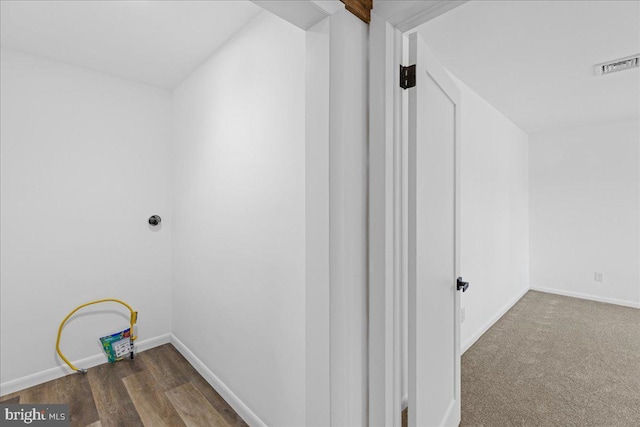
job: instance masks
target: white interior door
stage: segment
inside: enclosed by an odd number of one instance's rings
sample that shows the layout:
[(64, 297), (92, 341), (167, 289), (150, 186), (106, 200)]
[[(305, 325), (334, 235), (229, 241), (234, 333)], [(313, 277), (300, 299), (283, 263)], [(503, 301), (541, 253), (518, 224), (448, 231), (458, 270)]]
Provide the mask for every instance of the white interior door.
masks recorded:
[(460, 349), (459, 294), (457, 290), (459, 239), (459, 172), (458, 152), (460, 105), (458, 89), (419, 35), (415, 33), (409, 36), (409, 61), (416, 66), (416, 86), (407, 90), (409, 98), (408, 205), (409, 226), (408, 233), (409, 298), (408, 317), (409, 348), (408, 367), (408, 421), (410, 426), (434, 427), (439, 426), (457, 426), (460, 421)]

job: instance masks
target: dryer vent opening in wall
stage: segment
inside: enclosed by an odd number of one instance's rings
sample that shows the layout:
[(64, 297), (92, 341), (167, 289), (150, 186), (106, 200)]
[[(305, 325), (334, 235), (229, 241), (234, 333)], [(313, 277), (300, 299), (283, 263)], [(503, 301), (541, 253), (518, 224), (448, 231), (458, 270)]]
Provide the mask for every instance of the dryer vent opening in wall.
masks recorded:
[(605, 63), (595, 65), (595, 75), (602, 75), (624, 70), (635, 68), (640, 66), (640, 54), (636, 55), (632, 56)]

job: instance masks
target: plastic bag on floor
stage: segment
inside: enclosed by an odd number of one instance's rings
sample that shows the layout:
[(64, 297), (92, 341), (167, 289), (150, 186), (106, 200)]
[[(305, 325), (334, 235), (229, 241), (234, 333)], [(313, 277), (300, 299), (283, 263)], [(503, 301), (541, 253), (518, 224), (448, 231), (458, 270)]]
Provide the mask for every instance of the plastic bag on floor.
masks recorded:
[(100, 338), (101, 343), (104, 350), (107, 355), (109, 362), (113, 363), (122, 360), (131, 353), (133, 347), (130, 338), (130, 327), (120, 332)]

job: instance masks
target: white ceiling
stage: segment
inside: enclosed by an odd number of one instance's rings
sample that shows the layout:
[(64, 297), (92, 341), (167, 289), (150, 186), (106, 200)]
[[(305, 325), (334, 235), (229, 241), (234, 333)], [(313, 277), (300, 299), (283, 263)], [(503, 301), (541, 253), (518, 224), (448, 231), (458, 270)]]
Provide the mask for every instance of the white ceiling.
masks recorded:
[[(640, 69), (598, 77), (593, 74), (593, 64), (640, 53), (640, 1), (498, 1), (471, 1), (419, 27), (419, 31), (445, 66), (524, 130), (533, 134), (544, 130), (639, 117), (640, 105)], [(7, 47), (157, 86), (173, 88), (224, 43), (259, 14), (262, 8), (249, 1), (65, 1), (1, 0), (0, 5), (0, 42)], [(386, 6), (392, 13), (401, 3), (411, 5), (416, 1), (378, 1), (378, 13), (384, 14)]]
[(588, 0), (583, 1), (471, 1), (419, 27), (418, 30), (444, 66), (525, 131), (532, 134), (547, 130), (638, 118), (640, 113), (640, 68), (596, 77), (593, 70), (595, 64), (640, 53), (640, 1), (598, 1)]
[(204, 62), (215, 50), (257, 16), (262, 9), (249, 1), (75, 1), (32, 0), (14, 1), (1, 0), (0, 5), (0, 41), (3, 46), (75, 65), (166, 88), (173, 88), (198, 66)]

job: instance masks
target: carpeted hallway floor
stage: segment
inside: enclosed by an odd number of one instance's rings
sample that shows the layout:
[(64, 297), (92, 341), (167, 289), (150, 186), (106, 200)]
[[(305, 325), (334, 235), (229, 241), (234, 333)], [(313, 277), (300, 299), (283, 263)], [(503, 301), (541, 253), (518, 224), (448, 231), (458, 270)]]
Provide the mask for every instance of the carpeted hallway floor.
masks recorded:
[(613, 305), (530, 291), (464, 354), (462, 360), (462, 426), (506, 427), (511, 426), (569, 426), (640, 427), (640, 310)]

